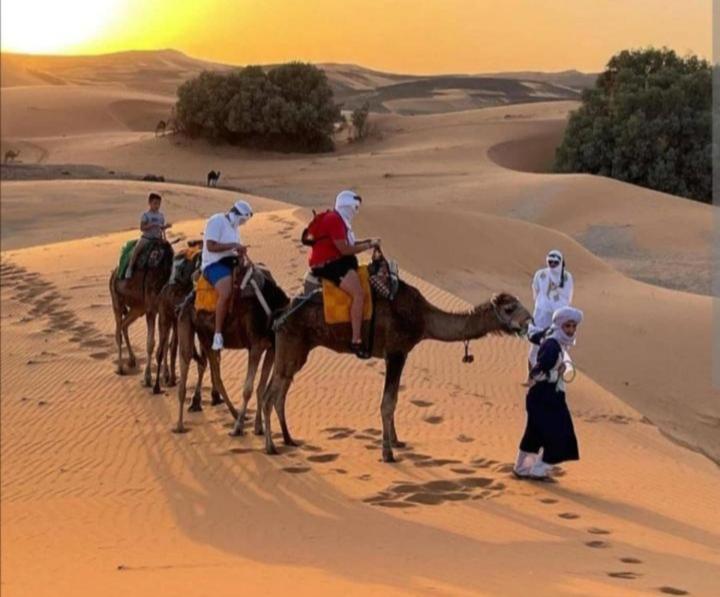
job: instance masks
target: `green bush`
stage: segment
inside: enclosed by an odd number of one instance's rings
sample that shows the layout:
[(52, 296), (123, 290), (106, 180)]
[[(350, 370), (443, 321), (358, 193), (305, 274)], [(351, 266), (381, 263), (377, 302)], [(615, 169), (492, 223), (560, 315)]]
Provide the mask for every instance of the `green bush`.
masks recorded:
[(332, 135), (335, 121), (339, 118), (339, 109), (333, 101), (333, 93), (323, 72), (311, 64), (290, 63), (273, 68), (267, 72), (259, 66), (251, 66), (229, 73), (205, 72), (179, 86), (176, 108), (178, 125), (187, 135), (248, 146), (285, 151), (327, 151), (333, 149)]
[(555, 169), (559, 172), (582, 172), (602, 175), (661, 191), (711, 203), (712, 177), (712, 152), (711, 123), (712, 83), (711, 68), (707, 61), (691, 56), (680, 59), (673, 50), (648, 48), (643, 50), (623, 51), (611, 58), (605, 71), (599, 75), (594, 88), (583, 91), (581, 107), (571, 115), (563, 140), (556, 153)]

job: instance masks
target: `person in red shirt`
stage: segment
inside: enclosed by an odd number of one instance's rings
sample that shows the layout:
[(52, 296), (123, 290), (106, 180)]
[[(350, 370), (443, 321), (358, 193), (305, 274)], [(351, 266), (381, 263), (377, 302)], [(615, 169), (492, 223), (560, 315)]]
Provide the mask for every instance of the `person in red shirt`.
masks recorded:
[(345, 190), (337, 195), (334, 211), (327, 212), (320, 223), (315, 242), (312, 247), (308, 262), (314, 276), (331, 281), (351, 296), (352, 302), (350, 311), (352, 331), (351, 351), (360, 358), (366, 359), (371, 356), (362, 343), (362, 319), (364, 298), (361, 283), (357, 272), (359, 264), (356, 255), (364, 251), (380, 246), (380, 239), (356, 240), (350, 223), (359, 210), (363, 198), (351, 191)]

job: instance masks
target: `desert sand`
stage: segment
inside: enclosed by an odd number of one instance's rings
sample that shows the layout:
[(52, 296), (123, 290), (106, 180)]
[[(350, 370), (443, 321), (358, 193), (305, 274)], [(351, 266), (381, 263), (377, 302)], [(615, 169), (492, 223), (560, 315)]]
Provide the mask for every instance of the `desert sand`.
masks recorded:
[[(2, 420), (2, 590), (7, 595), (163, 594), (214, 595), (248, 593), (506, 595), (715, 594), (720, 568), (720, 517), (714, 504), (720, 491), (717, 391), (711, 387), (711, 207), (602, 178), (544, 173), (573, 102), (539, 103), (409, 117), (396, 114), (376, 116), (378, 135), (361, 145), (340, 141), (336, 154), (312, 156), (261, 154), (172, 137), (155, 138), (149, 113), (171, 101), (166, 95), (126, 88), (56, 86), (3, 89), (2, 147), (21, 147), (25, 164), (93, 164), (118, 172), (163, 174), (170, 182), (50, 180), (2, 182)], [(198, 188), (210, 167), (223, 172), (220, 184), (247, 192), (258, 214), (243, 231), (254, 259), (266, 262), (287, 291), (298, 289), (306, 258), (297, 241), (311, 207), (325, 207), (340, 188), (353, 187), (365, 197), (358, 232), (382, 236), (387, 253), (400, 261), (403, 278), (445, 309), (464, 309), (502, 289), (515, 293), (530, 307), (530, 277), (551, 247), (564, 250), (576, 281), (576, 304), (587, 313), (574, 354), (581, 373), (568, 389), (583, 460), (563, 466), (555, 484), (517, 482), (508, 472), (524, 422), (524, 361), (528, 345), (519, 339), (493, 337), (472, 343), (476, 363), (463, 366), (461, 345), (423, 344), (410, 356), (397, 409), (398, 432), (408, 445), (396, 465), (381, 464), (378, 442), (383, 365), (315, 350), (288, 398), (288, 422), (302, 446), (268, 458), (259, 437), (228, 438), (231, 419), (223, 406), (188, 415), (190, 434), (170, 434), (177, 408), (174, 388), (154, 397), (136, 375), (117, 377), (107, 279), (123, 242), (132, 236), (148, 190), (160, 191), (175, 236), (198, 237), (206, 217), (231, 205), (239, 191)], [(229, 352), (222, 361), (230, 396), (239, 401), (245, 355)], [(16, 117), (31, 101), (46, 107), (40, 122)], [(136, 323), (131, 336), (138, 355), (143, 354), (144, 328)], [(72, 96), (89, 102), (73, 113)]]

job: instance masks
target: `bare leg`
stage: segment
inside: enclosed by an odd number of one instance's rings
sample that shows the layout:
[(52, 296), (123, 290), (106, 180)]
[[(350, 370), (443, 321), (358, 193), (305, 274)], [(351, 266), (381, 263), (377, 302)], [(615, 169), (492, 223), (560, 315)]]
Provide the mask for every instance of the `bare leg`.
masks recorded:
[(146, 366), (144, 374), (144, 380), (145, 386), (150, 387), (152, 386), (152, 375), (151, 368), (155, 344), (156, 312), (146, 312), (147, 336), (147, 345), (146, 343), (147, 357)]
[(232, 275), (224, 277), (216, 283), (215, 288), (218, 294), (218, 299), (215, 314), (215, 333), (222, 333), (223, 326), (226, 315), (228, 311), (230, 297), (232, 290)]
[(260, 379), (257, 388), (257, 406), (254, 427), (254, 431), (255, 435), (263, 435), (262, 416), (262, 408), (265, 392), (267, 391), (269, 378), (274, 364), (274, 348), (270, 347), (265, 353), (265, 356), (263, 362)]
[(245, 383), (243, 389), (243, 404), (239, 415), (236, 420), (235, 425), (230, 435), (235, 436), (239, 436), (243, 435), (243, 430), (244, 422), (248, 405), (253, 393), (255, 377), (259, 366), (263, 351), (258, 345), (254, 345), (249, 350), (248, 365)]
[(383, 427), (383, 461), (388, 462), (395, 462), (394, 456), (392, 451), (393, 443), (397, 438), (394, 427), (394, 414), (402, 371), (406, 361), (407, 355), (403, 353), (395, 353), (386, 357), (386, 378), (384, 392), (381, 407), (381, 412)]
[(352, 343), (358, 343), (362, 341), (362, 323), (364, 296), (359, 277), (356, 271), (351, 270), (343, 277), (339, 287), (351, 296), (352, 302), (350, 312), (352, 331)]

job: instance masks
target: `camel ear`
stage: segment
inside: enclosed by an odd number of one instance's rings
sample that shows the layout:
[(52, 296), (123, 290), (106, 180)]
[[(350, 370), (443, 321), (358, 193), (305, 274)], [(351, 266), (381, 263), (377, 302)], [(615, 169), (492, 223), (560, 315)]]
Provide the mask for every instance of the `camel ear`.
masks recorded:
[(502, 294), (497, 294), (497, 293), (492, 295), (490, 303), (495, 307), (498, 307), (501, 299), (502, 298)]

